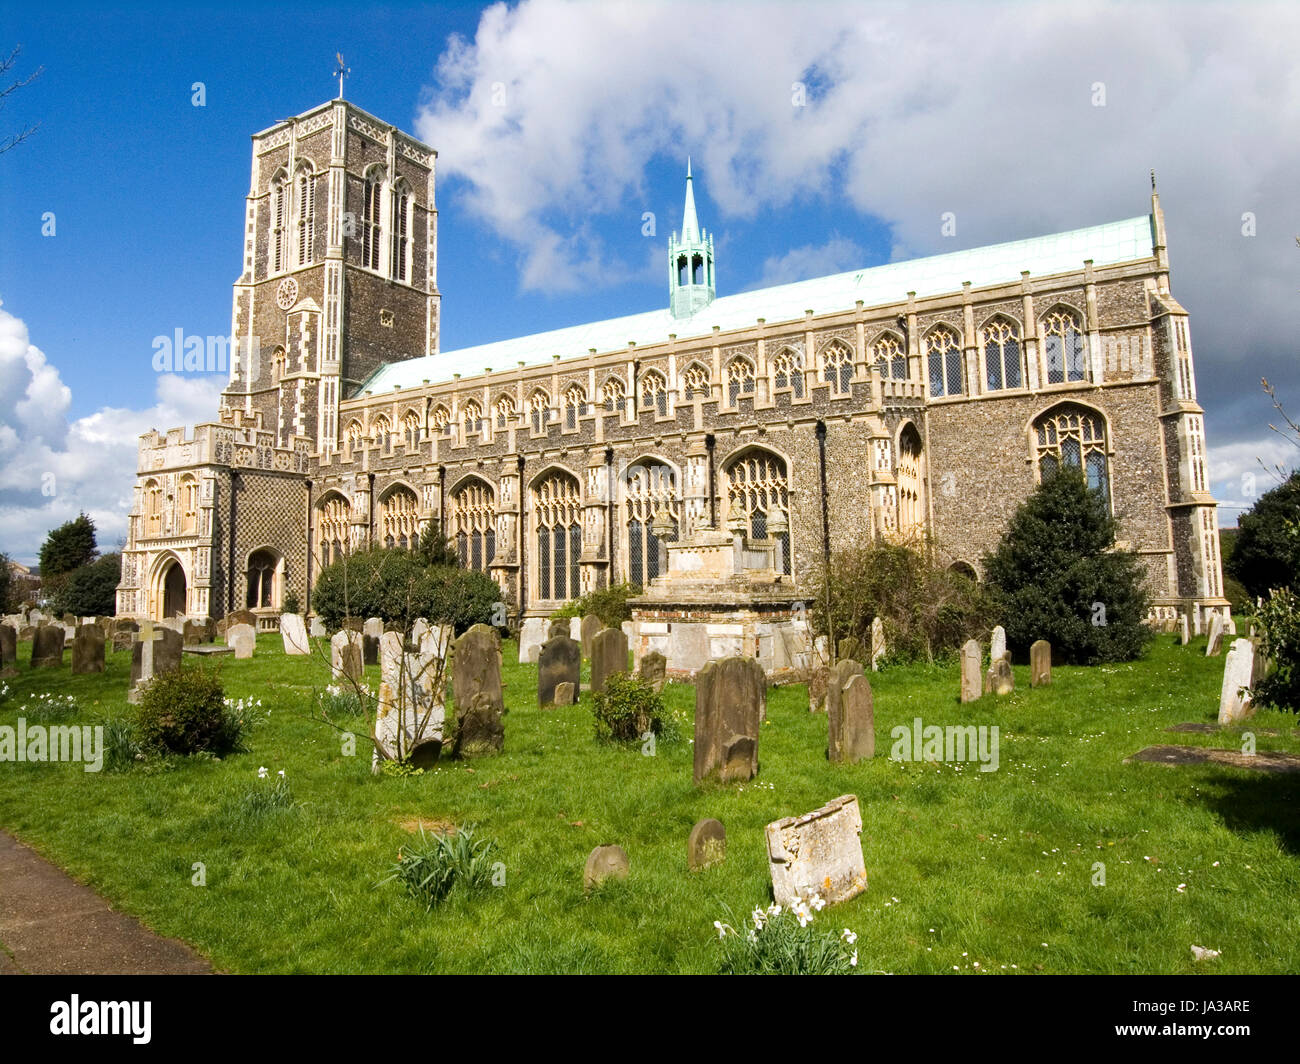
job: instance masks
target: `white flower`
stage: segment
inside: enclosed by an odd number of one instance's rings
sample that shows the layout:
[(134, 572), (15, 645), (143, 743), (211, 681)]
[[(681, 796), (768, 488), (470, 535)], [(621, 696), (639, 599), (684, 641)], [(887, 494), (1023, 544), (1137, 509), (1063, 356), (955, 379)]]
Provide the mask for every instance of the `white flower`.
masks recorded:
[(762, 929), (765, 924), (767, 916), (763, 909), (756, 907), (751, 915), (756, 929)]
[(735, 932), (730, 926), (721, 922), (714, 920), (714, 927), (718, 930), (719, 938), (721, 939), (725, 937), (728, 931)]
[(825, 902), (819, 895), (813, 894), (810, 900), (810, 906), (816, 911), (820, 912), (825, 906)]
[(783, 908), (778, 904), (774, 903), (767, 910), (769, 915), (774, 916), (779, 915)]
[(856, 933), (846, 927), (842, 932), (842, 937), (848, 944), (853, 945), (857, 939)]
[(855, 948), (850, 958), (850, 965), (856, 968), (858, 961), (858, 952)]
[(268, 774), (268, 770), (265, 766), (261, 766), (258, 770), (258, 778), (263, 779), (267, 778)]
[(278, 775), (281, 779), (285, 778), (285, 770), (279, 770)]

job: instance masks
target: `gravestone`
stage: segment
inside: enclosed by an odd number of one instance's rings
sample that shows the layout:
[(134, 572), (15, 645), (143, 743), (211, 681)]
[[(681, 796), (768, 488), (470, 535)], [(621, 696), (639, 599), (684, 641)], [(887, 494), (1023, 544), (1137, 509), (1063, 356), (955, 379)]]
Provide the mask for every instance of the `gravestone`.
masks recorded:
[[(584, 890), (589, 890), (610, 879), (627, 880), (630, 869), (628, 857), (622, 847), (611, 844), (597, 846), (591, 851), (584, 867), (583, 878)], [(578, 644), (580, 652), (582, 644)]]
[(61, 667), (66, 639), (66, 634), (62, 625), (43, 624), (35, 630), (30, 668), (34, 669), (38, 668)]
[(698, 783), (715, 774), (722, 781), (752, 779), (758, 772), (757, 746), (760, 726), (765, 713), (766, 677), (761, 665), (754, 658), (732, 657), (707, 664), (696, 676), (696, 709), (694, 727), (694, 781)]
[(837, 660), (850, 659), (856, 659), (860, 657), (862, 650), (860, 641), (855, 637), (850, 635), (844, 637), (839, 640), (837, 650)]
[[(1048, 641), (1040, 639), (1034, 642), (1030, 648), (1031, 688), (1050, 685), (1051, 681), (1051, 646)], [(1186, 619), (1184, 615), (1184, 624)]]
[(1210, 616), (1205, 656), (1216, 656), (1221, 653), (1224, 628), (1222, 616), (1216, 612)]
[(331, 637), (331, 669), (332, 679), (336, 681), (343, 679), (359, 682), (363, 674), (363, 668), (361, 642), (362, 637), (358, 633), (345, 629)]
[(453, 753), (459, 757), (485, 756), (500, 752), (504, 745), (504, 731), (503, 716), (505, 712), (501, 674), (501, 655), (499, 639), (494, 629), (484, 624), (475, 624), (455, 642), (452, 655), (453, 687), (457, 725)]
[(1190, 624), (1189, 619), (1186, 613), (1181, 613), (1179, 617), (1180, 645), (1187, 646), (1190, 642)]
[(140, 624), (132, 649), (131, 687), (128, 693), (128, 702), (137, 703), (144, 688), (155, 676), (180, 669), (183, 650), (183, 640), (179, 632), (165, 627), (154, 627), (153, 621), (147, 620)]
[(543, 645), (539, 654), (538, 683), (538, 704), (542, 707), (554, 704), (556, 685), (562, 682), (573, 683), (575, 692), (580, 690), (581, 645), (564, 634), (558, 634)]
[(585, 659), (592, 660), (593, 648), (593, 642), (596, 636), (604, 626), (598, 617), (593, 614), (587, 614), (580, 619), (579, 632), (582, 654)]
[(568, 634), (570, 638), (581, 643), (582, 621), (582, 617), (571, 617), (569, 620), (569, 629)]
[[(403, 700), (396, 695), (388, 683), (379, 684), (373, 736), (377, 744), (372, 756), (372, 771), (378, 774), (383, 759), (404, 760), (417, 768), (432, 768), (437, 762), (442, 751), (445, 710), (443, 706), (419, 697)], [(383, 747), (385, 758), (380, 758), (379, 747)]]
[(205, 641), (206, 633), (206, 627), (201, 623), (186, 619), (182, 627), (183, 646), (194, 646), (199, 645)]
[(603, 629), (592, 637), (590, 648), (591, 671), (590, 690), (594, 693), (603, 691), (607, 679), (611, 676), (620, 673), (626, 674), (628, 670), (628, 643), (626, 635), (619, 629)]
[(279, 629), (282, 637), (283, 650), (286, 655), (299, 656), (310, 654), (310, 646), (303, 617), (297, 614), (286, 613), (281, 616)]
[(529, 617), (524, 619), (520, 631), (518, 653), (518, 660), (520, 664), (537, 662), (541, 646), (547, 639), (548, 620), (541, 617)]
[(13, 664), (16, 660), (16, 649), (18, 632), (14, 627), (8, 624), (2, 624), (0, 628), (0, 667)]
[(766, 828), (767, 849), (775, 903), (784, 907), (817, 895), (828, 904), (845, 901), (863, 892), (868, 885), (861, 843), (862, 820), (856, 795), (844, 795), (809, 813), (769, 823)]
[(872, 620), (871, 631), (871, 653), (870, 662), (872, 671), (877, 671), (880, 663), (886, 653), (886, 645), (883, 621), (881, 617), (877, 616)]
[(1249, 697), (1242, 689), (1250, 687), (1254, 681), (1255, 647), (1249, 639), (1239, 638), (1233, 641), (1225, 660), (1218, 719), (1220, 725), (1231, 724), (1254, 715), (1254, 707)]
[(547, 641), (561, 636), (567, 638), (571, 638), (570, 632), (571, 626), (568, 619), (558, 618), (550, 621), (547, 631)]
[(873, 694), (866, 674), (850, 675), (833, 704), (828, 697), (829, 732), (828, 755), (829, 761), (853, 763), (874, 757), (875, 749), (874, 714)]
[(254, 656), (256, 648), (256, 630), (252, 625), (241, 623), (228, 626), (225, 636), (225, 643), (234, 649), (234, 655), (236, 659), (248, 659)]
[(666, 673), (667, 661), (665, 656), (657, 651), (650, 651), (642, 656), (638, 671), (640, 678), (648, 683), (656, 693), (661, 693), (666, 683)]
[(345, 617), (341, 624), (341, 630), (347, 631), (359, 634), (363, 634), (364, 623), (362, 619), (351, 617)]
[(37, 626), (25, 625), (19, 629), (18, 637), (20, 642), (30, 642), (34, 641), (36, 629)]
[(381, 617), (372, 617), (367, 619), (363, 622), (362, 631), (364, 635), (376, 638), (383, 634), (384, 628), (384, 623)]
[(688, 870), (699, 871), (720, 863), (725, 859), (726, 843), (726, 834), (722, 822), (712, 818), (700, 819), (693, 827), (688, 838)]
[(854, 659), (842, 659), (828, 670), (825, 700), (825, 708), (828, 715), (837, 714), (840, 696), (844, 687), (852, 677), (864, 674), (863, 666)]
[(224, 619), (227, 632), (232, 625), (239, 624), (245, 624), (250, 625), (256, 628), (257, 622), (257, 616), (253, 611), (245, 609), (227, 613)]
[(993, 628), (991, 636), (990, 651), (990, 662), (996, 662), (1007, 655), (1006, 633), (1002, 625), (998, 625)]
[(816, 713), (825, 710), (825, 706), (830, 674), (830, 670), (826, 665), (815, 665), (810, 669), (807, 684), (809, 699), (809, 713)]
[(310, 636), (313, 638), (324, 638), (328, 636), (328, 630), (323, 620), (318, 616), (313, 616), (310, 623)]
[(984, 686), (984, 693), (1001, 697), (1011, 693), (1014, 689), (1014, 677), (1009, 657), (1004, 655), (992, 661), (985, 677)]
[(363, 661), (363, 666), (377, 665), (379, 661), (379, 635), (363, 634), (361, 638), (361, 642)]
[(105, 669), (105, 635), (102, 627), (93, 623), (80, 626), (73, 641), (71, 670), (73, 674), (103, 673)]
[(979, 643), (972, 639), (963, 644), (961, 655), (961, 671), (960, 702), (965, 703), (974, 701), (981, 697), (982, 690), (981, 683), (982, 651)]
[(379, 661), (382, 681), (395, 689), (399, 686), (403, 665), (404, 643), (401, 633), (385, 632), (379, 639)]
[(569, 706), (575, 704), (576, 698), (575, 684), (566, 681), (557, 684), (555, 688), (554, 697), (554, 705), (559, 706)]
[(135, 633), (140, 629), (138, 623), (128, 618), (118, 618), (114, 620), (112, 634), (112, 645), (114, 651), (129, 651), (133, 645)]

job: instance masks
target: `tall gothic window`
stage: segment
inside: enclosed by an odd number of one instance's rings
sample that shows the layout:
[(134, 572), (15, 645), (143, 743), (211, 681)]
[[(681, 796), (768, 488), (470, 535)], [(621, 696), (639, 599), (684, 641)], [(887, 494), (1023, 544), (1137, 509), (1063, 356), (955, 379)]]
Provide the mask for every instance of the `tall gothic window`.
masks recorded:
[(279, 560), (275, 554), (268, 550), (257, 550), (250, 556), (248, 565), (246, 607), (250, 609), (270, 608), (278, 605), (277, 573)]
[(157, 480), (151, 480), (146, 483), (144, 490), (144, 510), (146, 535), (152, 537), (160, 535), (162, 531), (163, 505), (163, 489)]
[(356, 419), (352, 419), (348, 424), (345, 432), (345, 436), (350, 446), (353, 450), (357, 449), (363, 445), (364, 435), (364, 429), (360, 420)]
[(1078, 406), (1069, 405), (1058, 407), (1034, 421), (1037, 461), (1040, 481), (1049, 479), (1064, 467), (1082, 471), (1089, 488), (1099, 492), (1109, 509), (1110, 502), (1107, 448), (1104, 422), (1099, 414)]
[(611, 377), (602, 385), (602, 398), (606, 412), (621, 412), (625, 409), (626, 387), (623, 381), (615, 377)]
[(470, 480), (454, 492), (451, 499), (452, 533), (462, 568), (485, 571), (495, 556), (495, 531), (494, 492), (488, 484), (479, 480)]
[(389, 452), (391, 444), (391, 426), (387, 416), (381, 414), (375, 418), (372, 424), (372, 438), (385, 454)]
[[(734, 460), (726, 469), (729, 512), (732, 518), (739, 514), (745, 517), (749, 538), (759, 540), (768, 540), (768, 518), (779, 509), (789, 519), (788, 476), (785, 462), (777, 456), (762, 450), (750, 450)], [(784, 573), (789, 574), (791, 570), (789, 532), (781, 534)]]
[(644, 586), (660, 575), (659, 536), (653, 529), (654, 520), (661, 515), (669, 517), (675, 529), (665, 538), (670, 542), (676, 540), (680, 516), (680, 505), (677, 499), (675, 473), (669, 465), (650, 461), (636, 463), (629, 467), (625, 480), (626, 490), (625, 504), (628, 554), (628, 578), (631, 583)]
[(271, 197), (271, 231), (270, 268), (272, 273), (278, 273), (286, 269), (285, 248), (288, 205), (284, 174), (277, 174), (272, 184)]
[(830, 384), (836, 392), (845, 393), (849, 392), (853, 373), (853, 360), (851, 351), (843, 344), (837, 341), (827, 346), (823, 353), (823, 379)]
[(1062, 308), (1056, 308), (1040, 320), (1044, 335), (1044, 350), (1047, 368), (1047, 384), (1056, 384), (1086, 380), (1082, 329), (1078, 318), (1071, 312)]
[(495, 404), (496, 424), (497, 429), (504, 429), (514, 422), (517, 416), (515, 401), (510, 395), (502, 395)]
[(530, 419), (533, 433), (540, 433), (544, 431), (549, 420), (550, 397), (545, 391), (538, 389), (533, 395), (530, 401)]
[(316, 551), (322, 566), (338, 561), (344, 556), (350, 539), (349, 522), (351, 508), (349, 502), (341, 495), (334, 493), (325, 497), (317, 506), (316, 525)]
[(730, 361), (726, 368), (726, 373), (728, 392), (728, 403), (734, 406), (742, 395), (753, 395), (756, 385), (756, 381), (754, 364), (744, 357), (737, 356)]
[(665, 378), (656, 371), (650, 371), (643, 376), (641, 382), (641, 404), (644, 409), (652, 409), (660, 416), (667, 415), (668, 403), (667, 386)]
[(483, 420), (482, 411), (479, 403), (473, 400), (468, 400), (462, 408), (462, 420), (464, 427), (464, 441), (468, 443), (483, 432)]
[(566, 600), (578, 597), (580, 593), (580, 569), (579, 562), (581, 551), (580, 498), (578, 481), (567, 474), (557, 472), (549, 476), (534, 488), (534, 511), (536, 523), (537, 567), (538, 578), (537, 595), (540, 600)]
[(708, 398), (710, 391), (710, 377), (709, 370), (704, 366), (698, 363), (692, 363), (686, 370), (682, 377), (683, 389), (683, 397), (685, 401), (690, 401), (695, 398)]
[(181, 477), (180, 486), (181, 520), (180, 529), (182, 534), (194, 534), (197, 530), (198, 488), (198, 484), (195, 478), (189, 475)]
[(914, 425), (908, 424), (901, 431), (898, 444), (896, 477), (898, 497), (898, 529), (903, 536), (908, 537), (922, 534), (926, 525), (926, 510), (924, 496), (923, 447), (919, 433)]
[(382, 204), (384, 177), (383, 168), (373, 167), (366, 174), (363, 193), (361, 234), (362, 238), (362, 266), (374, 270), (379, 270), (381, 262), (380, 257), (382, 237)]
[(402, 431), (407, 446), (412, 448), (418, 445), (421, 435), (420, 416), (413, 410), (409, 410), (402, 416)]
[(793, 398), (803, 398), (805, 385), (802, 369), (802, 357), (788, 348), (783, 348), (773, 361), (774, 385), (776, 389), (791, 387)]
[(449, 409), (444, 405), (439, 404), (433, 411), (430, 418), (431, 432), (436, 435), (446, 435), (452, 432), (452, 424)]
[(408, 263), (411, 243), (409, 233), (412, 196), (404, 180), (400, 179), (395, 184), (392, 191), (392, 278), (403, 282), (407, 281), (409, 272)]
[(315, 182), (309, 166), (305, 166), (299, 169), (296, 179), (296, 196), (297, 262), (298, 266), (309, 265), (313, 260), (313, 239), (315, 224)]
[(576, 384), (567, 389), (564, 396), (565, 424), (566, 429), (572, 430), (578, 427), (579, 418), (588, 412), (585, 390)]
[(958, 395), (962, 393), (962, 368), (963, 356), (960, 341), (956, 333), (946, 326), (940, 326), (929, 333), (926, 339), (930, 396)]
[(380, 540), (388, 548), (400, 547), (404, 549), (417, 546), (419, 530), (418, 500), (414, 492), (402, 486), (393, 488), (381, 501), (380, 512)]
[(1019, 327), (1013, 322), (1003, 318), (997, 318), (987, 324), (982, 331), (986, 379), (988, 390), (998, 390), (1022, 387), (1024, 382)]
[(876, 369), (882, 378), (897, 380), (907, 380), (907, 360), (900, 338), (892, 334), (885, 334), (876, 343), (874, 348)]

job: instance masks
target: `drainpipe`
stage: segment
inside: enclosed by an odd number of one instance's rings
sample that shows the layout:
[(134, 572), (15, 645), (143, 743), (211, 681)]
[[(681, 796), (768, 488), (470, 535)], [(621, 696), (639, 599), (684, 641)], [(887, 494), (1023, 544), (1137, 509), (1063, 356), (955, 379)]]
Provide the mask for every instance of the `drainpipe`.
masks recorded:
[(615, 582), (614, 524), (615, 504), (615, 498), (614, 451), (612, 447), (607, 447), (604, 455), (607, 468), (607, 553), (608, 570), (607, 586), (613, 586)]
[(232, 468), (230, 476), (229, 524), (228, 531), (229, 539), (228, 560), (227, 597), (228, 603), (226, 613), (233, 612), (234, 608), (236, 549), (235, 536), (237, 512), (237, 504), (236, 499), (239, 474)]
[(438, 469), (439, 487), (439, 502), (438, 535), (445, 541), (447, 536), (445, 524), (445, 475), (446, 471), (444, 465), (439, 465)]
[(306, 491), (306, 586), (304, 600), (304, 616), (310, 613), (310, 607), (312, 584), (312, 543), (313, 539), (312, 520), (312, 496), (313, 482), (309, 479), (305, 481)]
[(711, 529), (717, 529), (716, 508), (715, 473), (715, 438), (713, 434), (709, 434), (704, 437), (707, 454), (707, 483), (709, 510), (709, 525)]
[(517, 528), (517, 548), (519, 565), (518, 572), (518, 611), (521, 623), (526, 607), (526, 562), (524, 520), (525, 511), (523, 506), (525, 457), (521, 454), (517, 458), (518, 488), (519, 494)]
[(368, 479), (367, 547), (374, 546), (374, 513), (375, 507), (374, 490), (375, 474), (371, 472), (367, 474)]

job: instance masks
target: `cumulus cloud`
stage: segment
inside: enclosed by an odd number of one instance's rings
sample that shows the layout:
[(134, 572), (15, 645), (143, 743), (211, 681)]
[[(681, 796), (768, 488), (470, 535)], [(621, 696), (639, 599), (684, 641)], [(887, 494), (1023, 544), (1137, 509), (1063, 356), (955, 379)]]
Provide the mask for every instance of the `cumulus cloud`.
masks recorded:
[(1291, 471), (1300, 468), (1300, 446), (1288, 437), (1275, 433), (1209, 448), (1208, 461), (1211, 489), (1220, 505), (1219, 524), (1226, 527), (1234, 526), (1241, 513), (1251, 508), (1259, 496), (1279, 485)]
[(856, 241), (835, 234), (821, 245), (806, 245), (794, 248), (782, 255), (765, 258), (758, 281), (751, 287), (762, 288), (842, 272), (867, 265), (866, 252)]
[(225, 377), (161, 374), (157, 379), (153, 404), (145, 409), (103, 408), (83, 418), (67, 420), (72, 396), (56, 368), (30, 340), (25, 322), (0, 307), (0, 549), (22, 563), (33, 564), (48, 531), (84, 511), (95, 521), (101, 550), (111, 550), (125, 534), (135, 472), (138, 436), (153, 428), (163, 430), (213, 418)]

